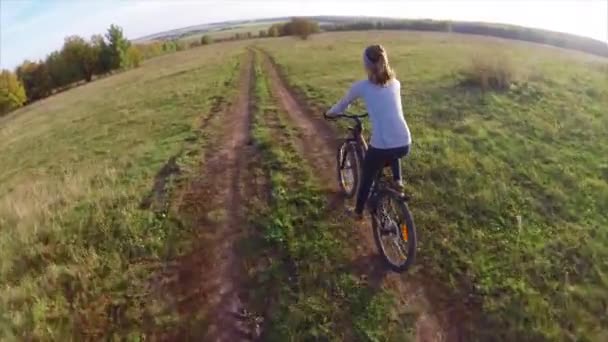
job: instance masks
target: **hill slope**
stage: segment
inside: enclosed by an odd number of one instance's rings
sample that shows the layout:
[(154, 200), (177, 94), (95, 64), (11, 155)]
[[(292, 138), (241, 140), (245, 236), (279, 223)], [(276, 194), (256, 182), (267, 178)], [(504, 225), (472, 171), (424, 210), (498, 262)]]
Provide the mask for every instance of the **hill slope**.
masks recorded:
[(200, 130), (203, 118), (232, 96), (235, 76), (235, 54), (242, 52), (241, 45), (225, 44), (219, 49), (197, 49), (157, 58), (137, 69), (111, 76), (39, 101), (0, 119), (0, 294), (0, 340), (95, 340), (111, 336), (137, 336), (176, 325), (174, 298), (167, 299), (166, 291), (154, 290), (162, 281), (155, 278), (168, 267), (164, 263), (179, 254), (188, 246), (189, 232), (178, 219), (167, 215), (176, 172), (187, 173), (189, 160), (200, 151), (206, 136)]

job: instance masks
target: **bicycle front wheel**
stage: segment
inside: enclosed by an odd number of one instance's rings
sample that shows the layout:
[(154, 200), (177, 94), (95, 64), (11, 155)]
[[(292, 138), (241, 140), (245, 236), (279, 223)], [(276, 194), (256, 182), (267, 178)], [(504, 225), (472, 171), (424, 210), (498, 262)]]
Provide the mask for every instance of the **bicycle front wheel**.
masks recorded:
[(353, 197), (356, 193), (358, 189), (360, 173), (360, 161), (353, 142), (345, 141), (339, 147), (337, 155), (337, 170), (338, 182), (345, 195), (349, 198)]
[(398, 193), (388, 190), (384, 190), (379, 193), (372, 211), (372, 226), (377, 247), (383, 258), (392, 270), (396, 272), (404, 272), (415, 262), (417, 240), (415, 226), (411, 213), (407, 204)]

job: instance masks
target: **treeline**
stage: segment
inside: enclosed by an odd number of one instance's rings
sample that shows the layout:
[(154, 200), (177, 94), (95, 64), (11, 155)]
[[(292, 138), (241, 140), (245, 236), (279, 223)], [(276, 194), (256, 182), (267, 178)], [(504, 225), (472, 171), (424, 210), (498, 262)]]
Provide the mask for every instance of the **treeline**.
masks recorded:
[(159, 41), (148, 43), (135, 45), (141, 54), (143, 59), (147, 59), (169, 53), (186, 50), (190, 47), (185, 41), (177, 40), (169, 40), (165, 41)]
[[(218, 42), (239, 40), (270, 37), (294, 36), (306, 39), (311, 35), (320, 32), (320, 26), (316, 21), (304, 18), (296, 18), (291, 19), (289, 22), (277, 23), (273, 24), (266, 30), (262, 29), (257, 32), (257, 36), (254, 32), (243, 32), (235, 33), (234, 35), (216, 40)], [(209, 44), (211, 41), (211, 36), (205, 35), (202, 38), (202, 45)], [(204, 40), (208, 38), (208, 42)]]
[[(144, 59), (146, 59), (164, 54), (170, 52), (180, 51), (204, 45), (229, 41), (242, 40), (269, 37), (296, 36), (306, 40), (312, 34), (320, 32), (319, 24), (315, 21), (303, 18), (293, 18), (288, 22), (274, 24), (266, 30), (260, 30), (257, 32), (237, 32), (232, 35), (219, 38), (214, 38), (208, 34), (204, 34), (200, 39), (189, 39), (185, 36), (162, 41), (158, 41), (137, 45), (142, 54)], [(227, 28), (221, 31), (229, 30), (233, 28)]]
[[(83, 82), (90, 82), (96, 76), (107, 74), (117, 70), (121, 70), (138, 67), (143, 59), (147, 59), (165, 54), (214, 43), (214, 39), (208, 35), (204, 35), (199, 39), (192, 40), (178, 39), (159, 41), (142, 44), (133, 44), (125, 38), (122, 28), (112, 24), (104, 35), (94, 35), (88, 40), (78, 36), (71, 36), (66, 38), (61, 49), (50, 53), (45, 59), (34, 62), (26, 60), (13, 72), (6, 70), (0, 71), (0, 116), (29, 103), (47, 97), (52, 94)], [(250, 32), (236, 33), (231, 37), (215, 40), (218, 42), (230, 40), (238, 40), (265, 37), (296, 36), (306, 40), (310, 35), (320, 31), (318, 23), (312, 20), (301, 18), (292, 18), (289, 22), (273, 24), (268, 30), (260, 30), (257, 36)]]
[[(237, 32), (230, 36), (214, 38), (208, 34), (204, 34), (198, 39), (188, 39), (188, 36), (183, 36), (162, 41), (158, 41), (137, 45), (142, 54), (145, 59), (160, 55), (169, 52), (180, 51), (204, 45), (229, 41), (242, 40), (269, 37), (296, 36), (306, 40), (312, 34), (320, 32), (319, 24), (315, 21), (304, 18), (293, 18), (288, 22), (274, 24), (266, 30), (260, 30), (257, 32)], [(226, 28), (219, 31), (227, 31), (235, 28)], [(202, 33), (198, 31), (194, 33)]]
[(365, 20), (327, 25), (323, 26), (323, 30), (333, 31), (376, 30), (410, 30), (427, 31), (450, 32), (491, 36), (510, 39), (520, 40), (550, 45), (563, 48), (571, 49), (608, 57), (608, 44), (589, 38), (582, 37), (569, 34), (510, 25), (467, 22), (443, 21), (429, 20), (385, 19), (383, 20)]
[(44, 60), (34, 61), (25, 60), (13, 73), (7, 70), (2, 71), (0, 79), (0, 115), (28, 103), (44, 98), (56, 92), (80, 82), (90, 82), (94, 76), (106, 74), (116, 70), (138, 67), (143, 57), (139, 48), (133, 45), (125, 38), (122, 28), (112, 24), (104, 35), (94, 35), (88, 40), (78, 36), (72, 36), (66, 37), (62, 48), (49, 54)]

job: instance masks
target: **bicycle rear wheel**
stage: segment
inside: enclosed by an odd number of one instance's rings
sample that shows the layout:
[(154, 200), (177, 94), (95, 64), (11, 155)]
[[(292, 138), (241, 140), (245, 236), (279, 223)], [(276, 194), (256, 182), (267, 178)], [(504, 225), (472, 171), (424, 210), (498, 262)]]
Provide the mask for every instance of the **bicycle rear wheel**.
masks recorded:
[(360, 162), (358, 154), (356, 152), (356, 147), (354, 142), (350, 141), (344, 141), (337, 150), (337, 168), (338, 182), (341, 189), (348, 198), (352, 197), (356, 194), (359, 185), (360, 171)]
[(392, 270), (396, 272), (404, 272), (415, 262), (417, 240), (415, 226), (412, 216), (407, 204), (398, 193), (388, 190), (383, 190), (375, 196), (377, 196), (372, 211), (372, 226), (377, 247), (383, 258)]

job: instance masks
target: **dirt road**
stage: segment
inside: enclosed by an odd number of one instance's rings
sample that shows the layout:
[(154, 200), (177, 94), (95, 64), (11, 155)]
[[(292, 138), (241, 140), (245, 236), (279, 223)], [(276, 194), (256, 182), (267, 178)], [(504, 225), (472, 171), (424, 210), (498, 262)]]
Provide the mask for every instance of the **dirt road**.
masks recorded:
[(186, 325), (169, 340), (238, 341), (251, 341), (255, 336), (243, 314), (245, 309), (242, 303), (240, 287), (242, 280), (240, 276), (241, 267), (237, 256), (236, 245), (246, 228), (244, 213), (242, 182), (250, 154), (248, 150), (252, 80), (253, 76), (252, 54), (248, 52), (242, 59), (238, 85), (238, 93), (229, 108), (218, 108), (212, 120), (218, 120), (212, 126), (220, 130), (213, 133), (212, 138), (202, 162), (202, 172), (189, 185), (180, 201), (187, 209), (199, 236), (193, 252), (180, 260), (176, 284), (179, 298), (178, 309), (183, 321), (197, 322), (195, 326)]
[[(180, 261), (177, 279), (180, 315), (186, 320), (203, 315), (205, 324), (195, 327), (187, 326), (170, 340), (239, 341), (250, 341), (256, 338), (255, 326), (243, 316), (246, 291), (241, 290), (245, 280), (240, 277), (241, 266), (235, 246), (247, 228), (244, 215), (248, 193), (248, 166), (255, 155), (249, 146), (253, 80), (254, 76), (252, 52), (243, 59), (238, 85), (238, 93), (231, 105), (216, 115), (220, 132), (216, 132), (213, 144), (208, 147), (200, 177), (194, 180), (182, 200), (193, 208), (200, 237), (194, 252)], [(339, 216), (346, 203), (338, 191), (335, 173), (335, 152), (338, 141), (335, 130), (294, 94), (269, 56), (263, 54), (263, 71), (268, 75), (274, 100), (282, 109), (297, 132), (294, 144), (309, 165), (316, 171), (315, 175), (328, 193), (328, 210), (336, 211)], [(450, 338), (427, 297), (423, 281), (410, 274), (400, 275), (390, 273), (378, 257), (368, 222), (352, 227), (356, 241), (352, 259), (353, 271), (374, 287), (389, 289), (398, 300), (398, 306), (404, 311), (417, 313), (416, 326), (416, 341), (435, 341), (456, 340)]]

